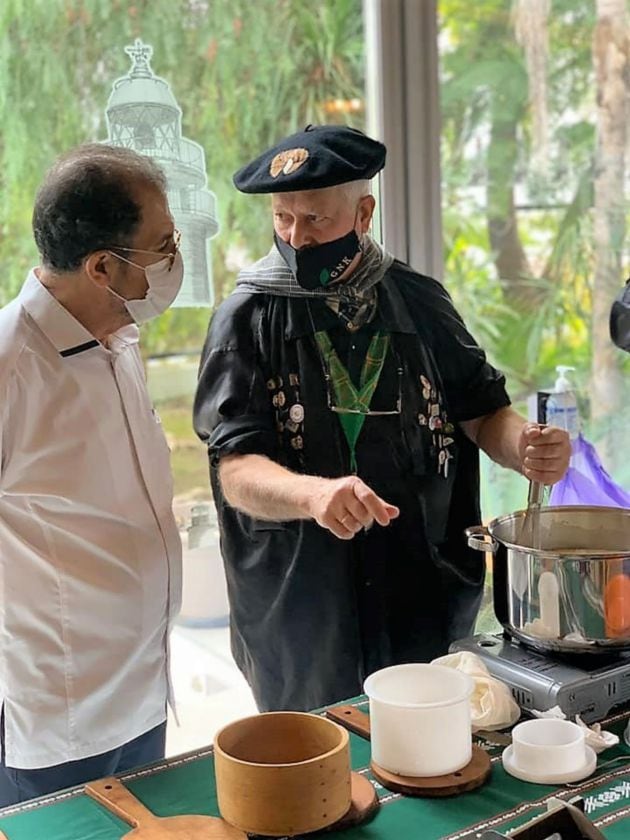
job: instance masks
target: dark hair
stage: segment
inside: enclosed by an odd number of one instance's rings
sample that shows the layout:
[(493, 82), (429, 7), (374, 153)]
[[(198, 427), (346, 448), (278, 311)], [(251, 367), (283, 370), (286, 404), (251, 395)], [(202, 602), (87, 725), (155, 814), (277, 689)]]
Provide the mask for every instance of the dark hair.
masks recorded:
[(166, 191), (166, 180), (162, 171), (152, 160), (129, 149), (101, 144), (87, 144), (74, 149), (57, 160), (47, 174), (37, 193), (32, 220), (33, 233), (44, 266), (61, 272), (76, 270), (86, 256), (97, 250), (130, 245), (141, 218), (141, 208), (136, 197), (136, 187), (141, 184), (151, 184), (162, 191)]

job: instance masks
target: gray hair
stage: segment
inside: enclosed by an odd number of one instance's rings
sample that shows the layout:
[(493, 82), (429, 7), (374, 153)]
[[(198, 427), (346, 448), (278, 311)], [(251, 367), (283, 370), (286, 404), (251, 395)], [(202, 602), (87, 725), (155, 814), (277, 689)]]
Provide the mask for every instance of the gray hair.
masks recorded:
[(371, 181), (366, 179), (361, 179), (348, 182), (338, 185), (337, 189), (340, 191), (349, 202), (354, 203), (358, 202), (363, 196), (372, 195)]

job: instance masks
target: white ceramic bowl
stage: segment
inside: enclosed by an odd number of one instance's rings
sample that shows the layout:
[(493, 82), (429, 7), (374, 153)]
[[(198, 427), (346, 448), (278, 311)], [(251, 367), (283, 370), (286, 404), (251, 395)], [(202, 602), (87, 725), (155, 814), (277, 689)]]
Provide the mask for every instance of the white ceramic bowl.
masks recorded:
[(398, 775), (421, 777), (433, 777), (456, 772), (469, 763), (472, 756), (471, 720), (469, 699), (474, 686), (470, 677), (454, 669), (439, 665), (413, 663), (389, 667), (376, 672), (367, 678), (363, 688), (370, 701), (371, 751), (374, 762), (384, 769)]

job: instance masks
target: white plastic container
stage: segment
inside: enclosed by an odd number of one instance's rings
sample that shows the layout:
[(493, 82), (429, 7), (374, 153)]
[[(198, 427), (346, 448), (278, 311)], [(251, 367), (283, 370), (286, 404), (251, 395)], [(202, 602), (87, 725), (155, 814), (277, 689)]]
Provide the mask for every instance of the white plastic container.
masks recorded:
[(537, 719), (524, 722), (515, 726), (512, 732), (512, 752), (514, 763), (518, 768), (534, 777), (543, 775), (568, 773), (584, 766), (586, 758), (584, 730), (579, 726), (571, 721), (551, 719)]
[(363, 690), (369, 698), (372, 759), (377, 765), (397, 775), (424, 777), (440, 776), (458, 771), (470, 762), (472, 755), (470, 698), (475, 684), (470, 677), (454, 669), (439, 665), (413, 663), (389, 667), (376, 672), (366, 679)]

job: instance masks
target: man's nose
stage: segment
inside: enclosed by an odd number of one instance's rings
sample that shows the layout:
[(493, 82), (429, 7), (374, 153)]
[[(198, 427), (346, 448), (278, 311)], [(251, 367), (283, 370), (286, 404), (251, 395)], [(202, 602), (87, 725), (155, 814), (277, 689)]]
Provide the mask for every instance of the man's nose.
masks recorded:
[(299, 222), (294, 222), (291, 230), (290, 243), (294, 249), (299, 249), (311, 245), (314, 241), (305, 225)]

